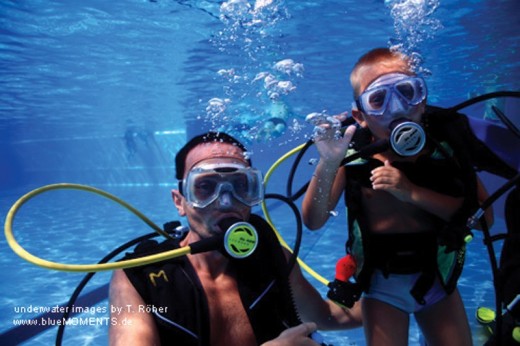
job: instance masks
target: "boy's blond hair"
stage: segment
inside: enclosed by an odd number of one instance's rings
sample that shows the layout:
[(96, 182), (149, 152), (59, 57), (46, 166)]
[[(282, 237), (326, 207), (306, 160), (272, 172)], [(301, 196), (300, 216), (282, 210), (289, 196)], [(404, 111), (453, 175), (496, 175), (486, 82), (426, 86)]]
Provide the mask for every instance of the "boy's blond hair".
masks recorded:
[(356, 63), (350, 75), (350, 80), (354, 93), (355, 98), (359, 97), (360, 91), (361, 77), (365, 69), (376, 64), (387, 65), (394, 65), (400, 68), (399, 69), (413, 73), (413, 69), (411, 65), (409, 57), (397, 51), (394, 51), (388, 48), (376, 48), (363, 55)]

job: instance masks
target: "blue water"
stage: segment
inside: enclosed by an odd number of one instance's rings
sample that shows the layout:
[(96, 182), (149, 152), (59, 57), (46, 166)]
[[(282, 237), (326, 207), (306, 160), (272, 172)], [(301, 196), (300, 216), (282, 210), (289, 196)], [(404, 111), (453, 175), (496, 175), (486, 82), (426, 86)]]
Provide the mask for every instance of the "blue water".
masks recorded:
[[(2, 1), (0, 5), (0, 212), (3, 216), (21, 195), (44, 184), (70, 182), (96, 186), (123, 198), (158, 224), (177, 218), (168, 190), (175, 188), (173, 156), (189, 136), (210, 129), (227, 129), (249, 144), (254, 164), (265, 172), (279, 156), (308, 139), (312, 129), (302, 121), (308, 113), (325, 111), (332, 114), (349, 109), (352, 99), (347, 74), (361, 53), (377, 46), (400, 45), (419, 56), (420, 72), (427, 77), (430, 104), (448, 107), (475, 95), (498, 90), (520, 90), (520, 24), (517, 17), (520, 4), (517, 0), (487, 1), (362, 1), (345, 0), (311, 1), (275, 1), (256, 11), (237, 0), (233, 11), (225, 10), (221, 1), (126, 0), (122, 1)], [(111, 202), (81, 191), (52, 191), (35, 198), (21, 209), (14, 223), (16, 237), (30, 252), (50, 260), (69, 263), (93, 263), (122, 243), (151, 231), (145, 224)], [(13, 321), (30, 318), (38, 314), (19, 312), (30, 307), (53, 307), (66, 301), (83, 275), (45, 270), (17, 258), (2, 238), (0, 242), (0, 333), (16, 328)], [(484, 332), (473, 320), (477, 305), (493, 306), (493, 289), (488, 258), (480, 234), (476, 233), (459, 286), (464, 298), (476, 345), (484, 341)], [(301, 255), (314, 269), (331, 280), (336, 259), (342, 254), (346, 234), (344, 206), (338, 206), (338, 215), (319, 233), (305, 230)], [(85, 326), (68, 326), (63, 344), (106, 345), (107, 325), (101, 323)], [(289, 211), (275, 203), (271, 207), (275, 224), (290, 243), (294, 238), (294, 222), (286, 217)], [(364, 345), (362, 329), (348, 332), (325, 333), (326, 341), (338, 345)], [(285, 191), (287, 168), (284, 164), (269, 182), (268, 192)], [(57, 328), (53, 328), (27, 341), (27, 345), (52, 345)], [(518, 124), (518, 101), (507, 99), (496, 104)], [(107, 283), (111, 273), (98, 273), (84, 291), (88, 292)], [(468, 108), (468, 115), (490, 117), (489, 103)], [(298, 186), (311, 175), (312, 167), (304, 163), (297, 177)], [(100, 312), (82, 316), (101, 318), (108, 316), (106, 300), (99, 303)], [(275, 116), (284, 120), (284, 125), (278, 132), (265, 121)], [(491, 192), (501, 181), (487, 175), (482, 177)], [(291, 71), (275, 68), (284, 59), (292, 59)], [(498, 220), (492, 232), (504, 232), (504, 224), (497, 207)], [(418, 344), (419, 335), (414, 325), (410, 333), (411, 344)], [(310, 278), (324, 295), (326, 287)], [(272, 79), (282, 84), (269, 84)]]

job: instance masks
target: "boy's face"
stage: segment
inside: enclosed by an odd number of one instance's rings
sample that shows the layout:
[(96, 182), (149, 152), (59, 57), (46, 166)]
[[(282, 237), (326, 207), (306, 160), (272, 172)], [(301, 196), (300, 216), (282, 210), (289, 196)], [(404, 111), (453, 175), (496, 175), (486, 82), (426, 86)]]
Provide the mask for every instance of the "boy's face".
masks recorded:
[[(389, 137), (391, 132), (391, 123), (398, 119), (404, 119), (419, 123), (425, 110), (425, 102), (422, 102), (416, 106), (407, 107), (406, 111), (402, 110), (396, 110), (389, 105), (387, 110), (381, 115), (377, 116), (366, 114), (358, 110), (353, 110), (352, 115), (362, 127), (368, 127), (376, 138), (380, 139)], [(395, 60), (397, 61), (384, 64), (375, 64), (363, 66), (360, 70), (360, 95), (367, 90), (380, 86), (391, 85), (400, 79), (409, 76), (413, 76), (407, 64), (402, 60)], [(399, 100), (394, 99), (388, 103), (395, 102), (398, 104)]]

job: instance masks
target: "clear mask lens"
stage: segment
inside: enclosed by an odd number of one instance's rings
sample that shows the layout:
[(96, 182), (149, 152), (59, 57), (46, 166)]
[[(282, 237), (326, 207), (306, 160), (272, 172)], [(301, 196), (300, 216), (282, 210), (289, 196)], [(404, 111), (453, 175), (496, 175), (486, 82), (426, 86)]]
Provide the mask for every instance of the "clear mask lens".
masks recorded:
[(215, 201), (224, 193), (230, 193), (235, 199), (248, 206), (253, 206), (262, 202), (264, 191), (263, 190), (262, 177), (261, 172), (255, 169), (236, 164), (216, 164), (196, 167), (188, 173), (187, 177), (183, 181), (184, 196), (188, 202), (195, 207), (200, 208), (204, 208)]

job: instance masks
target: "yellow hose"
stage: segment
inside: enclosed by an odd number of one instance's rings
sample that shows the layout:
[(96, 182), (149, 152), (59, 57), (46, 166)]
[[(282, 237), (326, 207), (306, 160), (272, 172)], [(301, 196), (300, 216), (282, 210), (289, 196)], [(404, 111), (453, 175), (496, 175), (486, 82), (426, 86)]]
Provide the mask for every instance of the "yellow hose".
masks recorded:
[(29, 262), (44, 268), (61, 271), (78, 272), (94, 272), (134, 267), (164, 260), (188, 254), (192, 249), (188, 246), (157, 254), (139, 258), (117, 262), (100, 264), (67, 264), (48, 261), (35, 256), (24, 249), (16, 240), (13, 234), (12, 226), (16, 214), (23, 204), (38, 195), (47, 191), (59, 189), (72, 189), (88, 191), (100, 195), (116, 202), (125, 207), (140, 218), (158, 233), (168, 238), (172, 237), (132, 206), (113, 195), (99, 189), (84, 185), (63, 183), (47, 185), (36, 189), (26, 194), (16, 201), (10, 209), (7, 215), (4, 228), (5, 230), (5, 236), (8, 244), (16, 254)]

